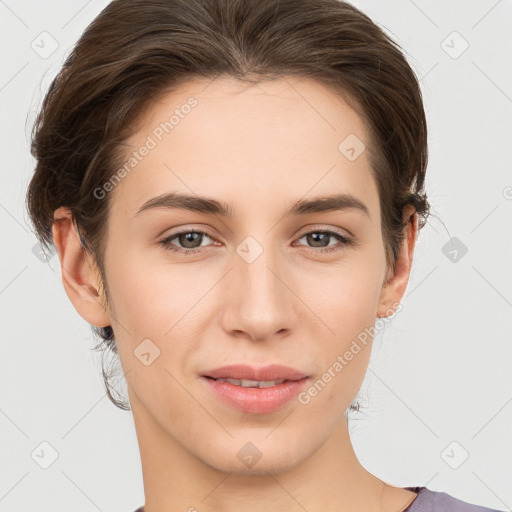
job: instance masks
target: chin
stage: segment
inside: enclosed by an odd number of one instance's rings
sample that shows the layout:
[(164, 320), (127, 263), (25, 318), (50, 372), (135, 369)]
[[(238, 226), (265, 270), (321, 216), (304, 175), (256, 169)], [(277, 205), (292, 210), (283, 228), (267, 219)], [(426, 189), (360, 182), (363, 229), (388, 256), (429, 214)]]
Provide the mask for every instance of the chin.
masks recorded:
[(255, 440), (256, 436), (243, 436), (243, 442), (237, 439), (231, 439), (224, 444), (220, 443), (215, 443), (215, 449), (210, 449), (207, 453), (203, 452), (195, 454), (204, 464), (217, 471), (242, 476), (260, 476), (277, 475), (291, 470), (299, 465), (314, 452), (315, 447), (311, 446), (310, 450), (305, 451), (303, 442), (298, 440), (286, 443), (279, 439), (274, 440), (265, 439), (264, 435), (260, 440)]
[(237, 456), (230, 458), (221, 457), (211, 460), (202, 460), (205, 464), (216, 470), (224, 473), (228, 473), (239, 476), (255, 476), (266, 477), (270, 475), (278, 475), (290, 471), (300, 464), (301, 461), (296, 457), (292, 458), (285, 452), (281, 453), (274, 453), (270, 456), (264, 456), (256, 463), (251, 467), (246, 466), (238, 460)]

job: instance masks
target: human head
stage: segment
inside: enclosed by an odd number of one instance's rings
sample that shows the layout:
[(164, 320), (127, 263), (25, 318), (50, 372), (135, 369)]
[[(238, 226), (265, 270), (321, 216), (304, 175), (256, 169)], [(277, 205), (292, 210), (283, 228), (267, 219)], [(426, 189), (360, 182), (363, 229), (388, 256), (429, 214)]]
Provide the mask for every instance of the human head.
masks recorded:
[[(136, 131), (148, 110), (168, 94), (196, 78), (232, 77), (252, 85), (289, 76), (312, 79), (334, 90), (361, 117), (368, 132), (366, 150), (379, 194), (382, 232), (387, 265), (393, 271), (409, 218), (403, 215), (405, 206), (412, 205), (420, 219), (419, 228), (423, 226), (428, 214), (428, 202), (423, 189), (427, 160), (427, 131), (419, 85), (399, 47), (365, 15), (349, 4), (335, 0), (236, 2), (229, 0), (193, 0), (169, 1), (115, 0), (104, 9), (83, 34), (50, 87), (34, 127), (32, 152), (38, 164), (27, 194), (28, 208), (40, 242), (47, 246), (52, 243), (54, 212), (64, 205), (71, 210), (85, 250), (91, 257), (99, 274), (106, 306), (110, 301), (105, 265), (106, 233), (111, 205), (109, 192), (100, 200), (94, 192), (111, 178), (126, 159), (126, 142)], [(105, 325), (96, 328), (107, 348), (117, 351), (113, 329)], [(115, 404), (122, 404), (109, 394)]]

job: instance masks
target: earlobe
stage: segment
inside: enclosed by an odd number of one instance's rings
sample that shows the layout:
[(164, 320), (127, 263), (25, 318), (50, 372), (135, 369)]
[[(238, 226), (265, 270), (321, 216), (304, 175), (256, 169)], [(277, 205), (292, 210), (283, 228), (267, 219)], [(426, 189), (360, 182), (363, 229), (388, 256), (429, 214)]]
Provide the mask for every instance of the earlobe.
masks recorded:
[(54, 222), (52, 227), (53, 239), (59, 256), (63, 286), (68, 296), (78, 313), (90, 324), (99, 327), (103, 327), (111, 324), (109, 317), (106, 313), (99, 294), (100, 285), (98, 272), (94, 271), (94, 263), (92, 258), (82, 245), (73, 218), (72, 213), (67, 207), (61, 207), (54, 211)]
[(404, 218), (407, 222), (401, 246), (401, 249), (396, 261), (394, 274), (390, 271), (382, 288), (377, 316), (380, 318), (391, 316), (396, 308), (395, 306), (400, 303), (404, 294), (409, 280), (412, 264), (415, 245), (418, 234), (418, 216), (414, 209), (411, 205), (407, 205), (404, 211)]

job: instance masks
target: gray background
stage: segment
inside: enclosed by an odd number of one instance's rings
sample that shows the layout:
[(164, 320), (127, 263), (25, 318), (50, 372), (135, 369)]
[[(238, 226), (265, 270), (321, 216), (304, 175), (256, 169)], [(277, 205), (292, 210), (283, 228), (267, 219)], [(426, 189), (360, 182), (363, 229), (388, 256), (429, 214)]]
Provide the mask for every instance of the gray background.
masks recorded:
[[(420, 235), (411, 278), (401, 311), (375, 340), (371, 363), (361, 392), (365, 412), (351, 419), (351, 434), (358, 457), (369, 471), (395, 486), (426, 485), (431, 489), (444, 491), (466, 501), (504, 510), (512, 508), (512, 171), (512, 0), (463, 1), (359, 0), (353, 2), (392, 35), (406, 51), (410, 62), (421, 81), (429, 125), (430, 156), (427, 185), (434, 215)], [(0, 192), (0, 216), (3, 245), (0, 284), (2, 390), (0, 412), (1, 444), (0, 511), (132, 511), (144, 501), (139, 454), (131, 414), (114, 408), (106, 396), (101, 382), (99, 354), (91, 351), (93, 341), (88, 324), (75, 312), (62, 287), (57, 255), (46, 264), (32, 251), (36, 240), (30, 228), (23, 201), (34, 163), (28, 149), (30, 127), (43, 94), (79, 35), (108, 2), (104, 0), (35, 2), (0, 0), (0, 37), (3, 55), (0, 76), (2, 185)]]

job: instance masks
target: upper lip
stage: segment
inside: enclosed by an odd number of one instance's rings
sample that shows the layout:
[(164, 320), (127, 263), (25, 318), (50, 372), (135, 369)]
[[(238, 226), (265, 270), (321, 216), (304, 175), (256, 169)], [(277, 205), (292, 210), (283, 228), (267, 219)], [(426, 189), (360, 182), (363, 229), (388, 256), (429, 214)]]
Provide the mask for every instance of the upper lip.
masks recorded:
[(216, 379), (238, 379), (260, 381), (285, 380), (300, 380), (307, 377), (307, 375), (293, 368), (277, 364), (273, 364), (257, 368), (248, 365), (240, 364), (234, 364), (225, 366), (206, 372), (204, 376)]

